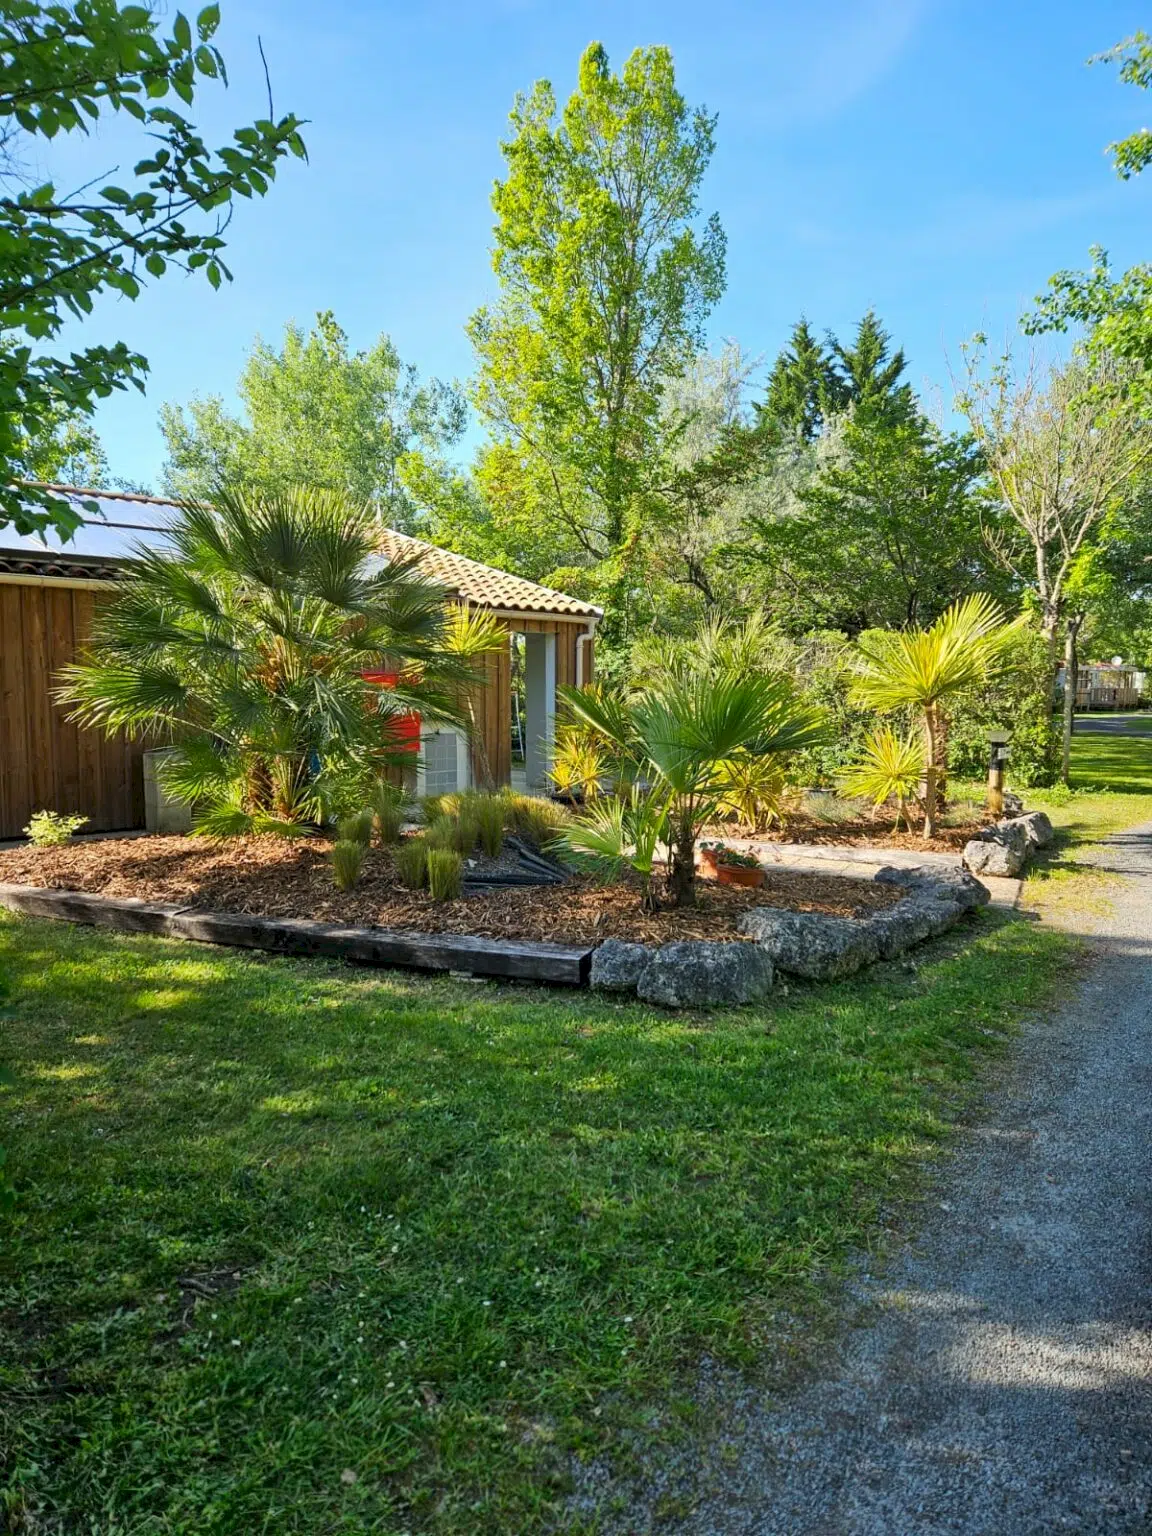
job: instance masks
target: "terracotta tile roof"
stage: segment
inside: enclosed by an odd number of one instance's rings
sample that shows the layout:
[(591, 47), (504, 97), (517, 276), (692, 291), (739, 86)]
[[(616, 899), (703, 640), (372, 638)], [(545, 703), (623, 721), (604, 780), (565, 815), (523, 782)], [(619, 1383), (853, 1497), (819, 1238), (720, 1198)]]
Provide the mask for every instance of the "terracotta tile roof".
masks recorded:
[(448, 551), (426, 542), (392, 530), (384, 530), (380, 545), (382, 554), (389, 558), (419, 556), (419, 570), (474, 606), (497, 610), (581, 618), (599, 618), (604, 610), (587, 602)]
[[(79, 561), (103, 559), (107, 568), (129, 560), (135, 544), (161, 543), (166, 524), (182, 509), (179, 500), (128, 492), (84, 489), (56, 484), (44, 486), (71, 501), (82, 521), (71, 541), (63, 544), (51, 529), (44, 537), (16, 535), (12, 528), (0, 530), (0, 570), (14, 569), (5, 560), (40, 561), (48, 575), (47, 561), (53, 561), (52, 574), (79, 574)], [(428, 577), (474, 606), (505, 611), (584, 619), (601, 618), (603, 609), (584, 601), (448, 551), (387, 528), (381, 534), (380, 549), (384, 557), (419, 555), (419, 567)], [(95, 515), (85, 503), (96, 502)]]

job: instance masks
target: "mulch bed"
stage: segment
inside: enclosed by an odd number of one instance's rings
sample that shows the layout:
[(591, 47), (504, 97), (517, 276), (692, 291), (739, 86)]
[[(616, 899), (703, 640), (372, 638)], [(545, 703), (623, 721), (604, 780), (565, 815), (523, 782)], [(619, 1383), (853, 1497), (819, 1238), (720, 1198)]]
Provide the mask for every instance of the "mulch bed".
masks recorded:
[(82, 840), (53, 850), (22, 847), (0, 851), (0, 883), (38, 886), (277, 917), (306, 917), (318, 921), (432, 933), (470, 934), (482, 937), (593, 944), (609, 937), (656, 943), (690, 939), (735, 939), (738, 916), (760, 905), (862, 918), (896, 903), (901, 893), (896, 888), (833, 875), (769, 873), (764, 888), (751, 891), (700, 881), (697, 907), (642, 913), (635, 886), (578, 877), (561, 886), (509, 888), (478, 892), (451, 903), (434, 904), (425, 892), (412, 892), (396, 882), (392, 857), (386, 850), (369, 850), (358, 887), (343, 893), (334, 888), (326, 841), (291, 842), (265, 837), (212, 842), (191, 836)]
[(788, 843), (883, 849), (887, 848), (946, 853), (960, 853), (968, 841), (976, 837), (988, 821), (971, 821), (955, 826), (940, 826), (936, 838), (925, 841), (920, 832), (894, 831), (894, 821), (883, 819), (863, 819), (836, 824), (814, 821), (798, 815), (789, 818), (785, 825), (775, 827), (764, 833), (757, 833), (749, 828), (736, 828), (730, 825), (710, 828), (705, 836), (710, 840), (752, 839), (759, 842)]

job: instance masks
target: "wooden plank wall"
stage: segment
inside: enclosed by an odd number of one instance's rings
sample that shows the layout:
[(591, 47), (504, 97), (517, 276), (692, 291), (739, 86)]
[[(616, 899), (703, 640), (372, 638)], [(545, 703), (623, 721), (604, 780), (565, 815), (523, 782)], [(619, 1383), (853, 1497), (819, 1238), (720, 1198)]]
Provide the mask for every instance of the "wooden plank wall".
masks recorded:
[(88, 636), (100, 593), (71, 586), (47, 586), (0, 583), (0, 838), (19, 837), (33, 810), (46, 809), (90, 817), (85, 831), (123, 830), (144, 825), (142, 748), (121, 738), (110, 739), (70, 724), (51, 696), (56, 670), (72, 661)]
[[(474, 748), (471, 759), (475, 783), (508, 784), (511, 773), (511, 659), (509, 646), (488, 655), (483, 660), (483, 682), (473, 695), (473, 705), (483, 744), (483, 754)], [(556, 660), (556, 685), (575, 686), (578, 638), (587, 631), (583, 622), (525, 618), (500, 621), (509, 635), (524, 633), (554, 633), (557, 637)], [(586, 682), (591, 680), (593, 642), (585, 647)], [(489, 771), (485, 775), (485, 758)]]

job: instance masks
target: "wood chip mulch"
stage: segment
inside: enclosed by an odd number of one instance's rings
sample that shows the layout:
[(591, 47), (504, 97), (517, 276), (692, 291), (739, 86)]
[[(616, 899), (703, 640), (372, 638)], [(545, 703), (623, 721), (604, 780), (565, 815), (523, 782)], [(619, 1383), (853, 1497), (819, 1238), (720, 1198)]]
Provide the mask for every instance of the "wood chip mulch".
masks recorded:
[(733, 840), (750, 838), (762, 842), (808, 844), (882, 849), (887, 848), (946, 853), (960, 853), (968, 841), (976, 838), (988, 821), (973, 821), (954, 826), (940, 826), (935, 838), (925, 841), (919, 832), (895, 831), (892, 821), (863, 819), (838, 824), (812, 821), (798, 815), (762, 834), (745, 827), (721, 826), (709, 829), (705, 835), (710, 840)]
[(392, 858), (386, 850), (369, 850), (358, 887), (346, 893), (334, 889), (326, 841), (288, 842), (267, 836), (214, 843), (198, 837), (144, 837), (81, 840), (57, 849), (14, 848), (0, 851), (0, 883), (22, 884), (279, 917), (305, 917), (319, 921), (431, 933), (439, 932), (589, 945), (609, 937), (656, 943), (693, 939), (735, 939), (737, 918), (750, 908), (763, 905), (860, 917), (891, 906), (901, 895), (896, 888), (834, 875), (769, 873), (764, 887), (751, 891), (699, 881), (697, 907), (643, 913), (635, 886), (577, 877), (560, 886), (506, 888), (478, 893), (450, 903), (434, 904), (426, 893), (409, 891), (396, 882)]

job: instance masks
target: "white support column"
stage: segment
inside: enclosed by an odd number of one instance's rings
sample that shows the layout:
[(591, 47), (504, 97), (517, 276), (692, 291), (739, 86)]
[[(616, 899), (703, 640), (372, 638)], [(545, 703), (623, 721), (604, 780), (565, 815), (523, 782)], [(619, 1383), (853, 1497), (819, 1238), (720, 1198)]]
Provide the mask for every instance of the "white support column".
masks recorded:
[(525, 727), (526, 782), (529, 792), (548, 792), (550, 788), (549, 772), (551, 767), (554, 743), (556, 703), (556, 638), (555, 634), (525, 633), (525, 676), (526, 716)]

